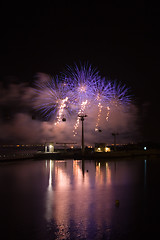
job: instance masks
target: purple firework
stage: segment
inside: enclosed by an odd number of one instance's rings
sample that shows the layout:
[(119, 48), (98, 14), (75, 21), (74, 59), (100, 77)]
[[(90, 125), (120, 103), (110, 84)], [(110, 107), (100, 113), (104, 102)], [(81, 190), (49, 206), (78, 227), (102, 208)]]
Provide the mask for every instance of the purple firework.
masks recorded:
[(34, 100), (34, 108), (39, 111), (40, 111), (41, 115), (48, 119), (52, 119), (54, 117), (59, 122), (64, 113), (65, 109), (69, 111), (69, 103), (67, 95), (68, 90), (67, 86), (64, 81), (59, 81), (59, 79), (56, 75), (56, 78), (48, 78), (44, 80), (43, 76), (38, 76), (38, 79), (35, 84), (36, 86), (36, 96)]
[(94, 69), (93, 69), (91, 65), (85, 64), (87, 65), (80, 65), (80, 67), (79, 68), (76, 64), (72, 69), (71, 67), (67, 67), (67, 69), (64, 75), (64, 78), (68, 86), (74, 93), (74, 97), (73, 101), (74, 101), (79, 104), (80, 104), (84, 101), (88, 100), (89, 103), (94, 97), (96, 86), (98, 82), (101, 82), (101, 77), (99, 76), (99, 72)]
[(118, 83), (115, 81), (111, 83), (111, 91), (110, 100), (110, 104), (116, 106), (116, 107), (120, 105), (127, 106), (131, 103), (131, 99), (132, 97), (129, 93), (129, 88), (126, 87), (126, 85), (122, 85), (121, 83)]
[(73, 131), (75, 135), (79, 124), (79, 119), (78, 115), (86, 113), (89, 116), (91, 109), (91, 107), (94, 108), (94, 113), (97, 113), (95, 128), (96, 131), (99, 130), (99, 126), (101, 119), (102, 114), (105, 115), (105, 119), (108, 120), (111, 108), (128, 105), (131, 101), (131, 97), (128, 93), (128, 89), (125, 85), (119, 84), (115, 81), (107, 81), (99, 75), (99, 72), (90, 65), (86, 64), (79, 67), (76, 65), (73, 67), (68, 67), (64, 74), (62, 74), (61, 78), (45, 78), (41, 75), (36, 83), (36, 87), (35, 108), (39, 110), (44, 117), (49, 118), (55, 118), (55, 125), (61, 122), (64, 115), (72, 113), (71, 118), (76, 118)]

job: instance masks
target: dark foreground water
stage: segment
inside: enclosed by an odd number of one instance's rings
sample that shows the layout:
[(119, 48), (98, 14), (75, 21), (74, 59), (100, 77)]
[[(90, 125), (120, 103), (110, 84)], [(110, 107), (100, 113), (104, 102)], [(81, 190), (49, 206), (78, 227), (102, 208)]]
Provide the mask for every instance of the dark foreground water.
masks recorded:
[(53, 160), (35, 161), (28, 161), (9, 163), (0, 163), (0, 238), (4, 240), (7, 239), (15, 240), (36, 239), (44, 240), (65, 239), (87, 239), (91, 240), (110, 239), (118, 240), (125, 239), (144, 239), (149, 236), (153, 239), (156, 234), (159, 235), (155, 238), (159, 240), (160, 220), (160, 199), (159, 195), (160, 187), (160, 159), (142, 159), (128, 160), (126, 159), (118, 161), (108, 161), (101, 163), (93, 161), (85, 161), (85, 162), (74, 160), (57, 161)]

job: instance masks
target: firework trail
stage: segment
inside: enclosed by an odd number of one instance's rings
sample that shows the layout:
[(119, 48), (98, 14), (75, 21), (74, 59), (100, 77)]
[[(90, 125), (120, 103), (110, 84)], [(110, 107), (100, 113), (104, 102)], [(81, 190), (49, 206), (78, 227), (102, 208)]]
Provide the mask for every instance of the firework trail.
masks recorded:
[(64, 98), (66, 99), (62, 99), (60, 104), (58, 113), (57, 118), (57, 122), (56, 120), (55, 125), (59, 124), (61, 122), (64, 110), (66, 106), (67, 100), (68, 102), (68, 97)]
[(46, 118), (47, 119), (51, 119), (55, 116), (55, 125), (59, 124), (60, 123), (63, 116), (64, 111), (69, 109), (69, 98), (66, 96), (67, 92), (67, 86), (64, 82), (60, 82), (58, 77), (54, 78), (48, 78), (47, 81), (43, 81), (43, 79), (38, 79), (35, 84), (36, 86), (36, 96), (34, 100), (34, 108), (40, 112), (42, 116)]
[(73, 133), (75, 137), (77, 134), (77, 129), (79, 125), (80, 120), (79, 115), (83, 115), (85, 110), (85, 108), (87, 104), (88, 101), (86, 99), (86, 101), (81, 103), (81, 108), (79, 110), (77, 119), (75, 124), (74, 127)]
[(109, 116), (109, 112), (110, 108), (108, 105), (110, 100), (110, 98), (112, 94), (112, 85), (110, 81), (106, 81), (105, 78), (104, 78), (99, 81), (96, 81), (94, 85), (94, 101), (97, 106), (98, 109), (97, 114), (96, 122), (95, 131), (99, 131), (100, 133), (101, 129), (99, 128), (100, 118), (101, 120), (102, 108), (105, 113), (106, 111), (106, 120), (108, 121)]

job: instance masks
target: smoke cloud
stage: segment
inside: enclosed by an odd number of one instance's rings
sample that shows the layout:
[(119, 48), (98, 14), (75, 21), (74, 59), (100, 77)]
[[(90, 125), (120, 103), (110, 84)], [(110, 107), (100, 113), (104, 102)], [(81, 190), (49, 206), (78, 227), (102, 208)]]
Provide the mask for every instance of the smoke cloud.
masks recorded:
[[(76, 114), (75, 117), (67, 114), (66, 121), (61, 121), (59, 124), (55, 125), (53, 119), (46, 121), (39, 118), (35, 111), (33, 111), (34, 104), (35, 89), (26, 83), (12, 83), (7, 86), (0, 85), (0, 105), (1, 109), (0, 114), (0, 140), (1, 144), (36, 144), (51, 140), (55, 142), (74, 142), (81, 146), (81, 120), (79, 123), (76, 136), (73, 136), (73, 129), (77, 118)], [(97, 117), (97, 110), (95, 105), (90, 106), (86, 113), (87, 115), (84, 121), (84, 127), (85, 145), (93, 145), (98, 142), (105, 142), (109, 144), (113, 143), (113, 138), (112, 133), (118, 133), (117, 139), (117, 143), (128, 143), (134, 141), (137, 137), (139, 133), (137, 124), (138, 116), (138, 109), (134, 104), (130, 104), (129, 108), (125, 109), (121, 106), (110, 109), (108, 120), (106, 120), (105, 114), (103, 108), (102, 111), (101, 118), (99, 124), (99, 131), (95, 131), (95, 124)], [(48, 79), (48, 75), (42, 74), (41, 77), (44, 81)]]

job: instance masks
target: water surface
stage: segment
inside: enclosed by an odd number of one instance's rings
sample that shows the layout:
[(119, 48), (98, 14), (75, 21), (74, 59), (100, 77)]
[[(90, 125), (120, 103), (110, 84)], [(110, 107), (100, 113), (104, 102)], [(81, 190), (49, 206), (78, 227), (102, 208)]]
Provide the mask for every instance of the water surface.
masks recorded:
[(91, 240), (108, 239), (144, 239), (144, 236), (157, 234), (159, 227), (160, 210), (159, 183), (159, 170), (160, 164), (158, 159), (126, 159), (115, 161), (105, 161), (101, 162), (95, 161), (68, 160), (60, 161), (53, 160), (12, 162), (0, 164), (0, 195), (1, 231), (2, 239), (19, 239), (23, 240), (28, 239), (48, 239), (87, 239)]

